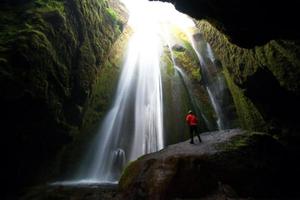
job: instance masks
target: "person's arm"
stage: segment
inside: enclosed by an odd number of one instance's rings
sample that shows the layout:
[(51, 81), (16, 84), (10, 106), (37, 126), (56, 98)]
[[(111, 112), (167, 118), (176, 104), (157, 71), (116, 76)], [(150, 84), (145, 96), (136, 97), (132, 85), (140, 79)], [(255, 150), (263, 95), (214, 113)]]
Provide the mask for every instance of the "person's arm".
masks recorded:
[(187, 115), (186, 118), (186, 123), (189, 124), (190, 119), (190, 115)]

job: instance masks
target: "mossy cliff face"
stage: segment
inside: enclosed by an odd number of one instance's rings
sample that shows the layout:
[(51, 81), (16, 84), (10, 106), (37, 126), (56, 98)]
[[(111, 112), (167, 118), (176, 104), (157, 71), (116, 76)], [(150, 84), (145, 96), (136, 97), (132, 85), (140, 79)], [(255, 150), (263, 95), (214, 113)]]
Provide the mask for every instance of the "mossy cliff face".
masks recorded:
[[(176, 64), (182, 71), (180, 72), (175, 68), (172, 59), (171, 53), (169, 48), (165, 48), (161, 59), (162, 71), (163, 101), (164, 100), (164, 122), (165, 140), (166, 144), (173, 144), (179, 141), (189, 138), (189, 131), (187, 125), (183, 122), (185, 122), (186, 113), (190, 110), (197, 112), (199, 119), (199, 131), (203, 132), (216, 129), (215, 118), (213, 109), (210, 103), (208, 95), (204, 87), (200, 81), (201, 78), (199, 65), (197, 57), (193, 54), (193, 50), (177, 44), (171, 49)], [(176, 46), (181, 50), (175, 49)]]
[(297, 20), (300, 14), (294, 1), (290, 0), (283, 3), (271, 1), (263, 1), (255, 0), (242, 2), (238, 0), (233, 0), (229, 1), (223, 0), (216, 1), (208, 0), (192, 0), (188, 1), (180, 0), (161, 0), (173, 3), (178, 10), (187, 14), (199, 20), (206, 20), (210, 23), (199, 22), (198, 26), (203, 29), (205, 39), (211, 44), (216, 54), (224, 68), (224, 72), (231, 88), (243, 127), (254, 130), (265, 130), (286, 136), (290, 136), (299, 132), (299, 124), (296, 119), (299, 112), (299, 82), (299, 47), (300, 35), (296, 28)]
[(78, 167), (81, 166), (89, 147), (91, 140), (95, 135), (99, 129), (103, 118), (113, 102), (118, 81), (121, 70), (122, 63), (124, 60), (128, 40), (133, 31), (127, 25), (124, 30), (117, 40), (111, 48), (108, 58), (102, 66), (95, 81), (90, 99), (87, 103), (80, 135), (76, 134), (73, 141), (64, 147), (64, 148), (57, 157), (55, 164), (55, 170), (57, 173), (56, 177), (63, 178), (73, 178), (78, 171)]
[[(165, 47), (162, 59), (161, 59), (163, 71), (163, 89), (165, 106), (164, 107), (164, 119), (172, 119), (170, 120), (165, 120), (165, 133), (172, 136), (185, 134), (185, 136), (189, 136), (188, 130), (186, 124), (182, 127), (182, 123), (184, 120), (188, 110), (193, 110), (197, 115), (199, 119), (199, 128), (200, 132), (217, 129), (217, 125), (216, 123), (217, 119), (204, 84), (202, 78), (199, 59), (192, 46), (189, 40), (188, 35), (181, 30), (173, 27), (172, 32), (173, 35), (171, 47)], [(179, 122), (175, 124), (169, 123), (173, 121)], [(185, 137), (181, 137), (181, 142)], [(173, 67), (175, 63), (176, 67)]]
[[(125, 12), (114, 1), (98, 0), (83, 1), (75, 0), (58, 1), (38, 0), (17, 1), (1, 1), (0, 68), (0, 73), (1, 137), (5, 143), (4, 147), (8, 153), (5, 163), (5, 172), (4, 181), (8, 184), (23, 184), (25, 180), (32, 180), (32, 174), (42, 166), (53, 160), (56, 154), (65, 144), (70, 143), (83, 128), (88, 129), (101, 114), (108, 104), (114, 86), (115, 78), (110, 79), (110, 84), (99, 79), (102, 74), (108, 77), (118, 71), (114, 66), (116, 61), (108, 60), (110, 50), (122, 31), (126, 18)], [(91, 106), (96, 100), (102, 101), (96, 111), (91, 111)], [(99, 95), (95, 94), (100, 86), (106, 92)]]
[(225, 35), (224, 35), (205, 21), (200, 21), (197, 25), (203, 33), (203, 37), (210, 43), (214, 52), (222, 65), (236, 105), (240, 120), (244, 128), (255, 130), (267, 130), (276, 134), (287, 136), (297, 132), (299, 129), (299, 124), (296, 119), (299, 112), (300, 82), (299, 78), (300, 72), (299, 41), (283, 40), (273, 40), (263, 46), (259, 46), (249, 49), (241, 48), (229, 42)]

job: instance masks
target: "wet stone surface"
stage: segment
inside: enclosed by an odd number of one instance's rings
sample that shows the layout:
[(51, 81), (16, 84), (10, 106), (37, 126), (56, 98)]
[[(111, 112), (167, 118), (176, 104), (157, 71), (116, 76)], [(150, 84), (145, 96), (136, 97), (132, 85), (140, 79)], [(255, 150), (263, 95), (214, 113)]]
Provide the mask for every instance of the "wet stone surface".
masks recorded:
[(117, 192), (117, 185), (90, 184), (86, 185), (80, 184), (78, 185), (48, 185), (30, 188), (23, 192), (18, 199), (23, 200), (101, 200), (110, 200), (115, 199)]

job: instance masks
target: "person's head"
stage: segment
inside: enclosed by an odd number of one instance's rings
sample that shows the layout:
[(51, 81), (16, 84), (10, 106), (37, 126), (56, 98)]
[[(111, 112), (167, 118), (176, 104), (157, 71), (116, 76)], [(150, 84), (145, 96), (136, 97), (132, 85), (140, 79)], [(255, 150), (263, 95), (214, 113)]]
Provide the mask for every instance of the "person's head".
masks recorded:
[(192, 110), (190, 110), (189, 109), (188, 114), (193, 114)]

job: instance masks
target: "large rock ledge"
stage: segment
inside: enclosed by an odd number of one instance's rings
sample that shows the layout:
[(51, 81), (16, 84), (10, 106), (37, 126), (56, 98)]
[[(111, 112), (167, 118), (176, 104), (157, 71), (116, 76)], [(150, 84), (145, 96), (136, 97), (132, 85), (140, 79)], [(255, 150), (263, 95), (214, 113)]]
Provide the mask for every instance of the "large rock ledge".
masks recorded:
[(297, 191), (293, 183), (299, 176), (298, 170), (296, 164), (290, 165), (295, 157), (291, 155), (285, 147), (275, 139), (268, 135), (263, 133), (249, 132), (238, 129), (222, 131), (202, 134), (203, 143), (191, 145), (188, 141), (169, 146), (162, 151), (144, 156), (130, 164), (125, 171), (120, 181), (119, 187), (120, 191), (120, 199), (163, 199), (194, 198), (209, 199), (246, 198), (250, 197), (255, 198), (282, 198), (298, 196)]

